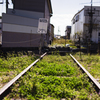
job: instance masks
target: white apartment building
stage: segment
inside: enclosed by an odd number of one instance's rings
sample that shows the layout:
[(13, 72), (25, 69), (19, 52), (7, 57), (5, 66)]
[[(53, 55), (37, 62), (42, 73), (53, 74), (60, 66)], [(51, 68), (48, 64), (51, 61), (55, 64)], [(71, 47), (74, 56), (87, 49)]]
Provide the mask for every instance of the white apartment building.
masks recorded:
[[(78, 38), (77, 34), (78, 35), (79, 34), (80, 35), (81, 34), (82, 39), (87, 39), (89, 35), (89, 22), (90, 24), (89, 20), (90, 18), (89, 13), (91, 10), (91, 6), (84, 6), (84, 8), (74, 15), (73, 20), (72, 18), (72, 23), (71, 36), (70, 36), (72, 41), (73, 40), (74, 40)], [(93, 23), (92, 33), (91, 36), (92, 34), (91, 40), (96, 43), (98, 43), (99, 40), (100, 42), (100, 6), (94, 6), (92, 7), (93, 17), (92, 21)]]

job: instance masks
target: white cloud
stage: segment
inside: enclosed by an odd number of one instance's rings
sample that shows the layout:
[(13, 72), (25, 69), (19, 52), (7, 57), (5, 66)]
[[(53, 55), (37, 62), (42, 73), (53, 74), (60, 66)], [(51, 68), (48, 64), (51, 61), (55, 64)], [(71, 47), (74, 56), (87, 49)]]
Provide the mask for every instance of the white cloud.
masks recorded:
[(66, 26), (70, 25), (71, 27), (71, 21), (73, 17), (73, 14), (55, 14), (51, 19), (51, 23), (55, 26), (55, 30), (54, 33), (57, 34), (58, 34), (58, 26), (60, 31), (59, 34), (60, 35), (65, 35), (65, 30)]

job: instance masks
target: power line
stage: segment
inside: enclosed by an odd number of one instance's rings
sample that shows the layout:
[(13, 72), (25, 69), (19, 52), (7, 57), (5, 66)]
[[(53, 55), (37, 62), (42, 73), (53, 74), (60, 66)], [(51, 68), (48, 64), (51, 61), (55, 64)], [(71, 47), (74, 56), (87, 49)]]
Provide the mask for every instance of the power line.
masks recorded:
[[(82, 4), (90, 4), (91, 2), (86, 2), (88, 3), (79, 3)], [(100, 2), (93, 2), (91, 3), (100, 3)]]

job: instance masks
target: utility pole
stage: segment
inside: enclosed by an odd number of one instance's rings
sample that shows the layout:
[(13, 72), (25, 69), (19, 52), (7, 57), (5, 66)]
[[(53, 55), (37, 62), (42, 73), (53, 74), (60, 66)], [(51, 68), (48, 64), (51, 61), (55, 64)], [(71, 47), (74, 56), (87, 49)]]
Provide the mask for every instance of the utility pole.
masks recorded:
[(6, 14), (8, 11), (8, 3), (9, 5), (8, 1), (9, 0), (6, 0)]
[(93, 22), (93, 13), (94, 15), (92, 8), (92, 0), (91, 1), (91, 7), (90, 12), (88, 12), (90, 18), (90, 22), (89, 25), (90, 23), (89, 28), (89, 32), (90, 38), (91, 40), (92, 34)]
[(93, 15), (94, 13), (92, 7), (92, 0), (91, 1), (91, 8), (89, 12), (88, 12), (90, 20), (89, 18), (89, 35), (88, 39), (89, 37), (88, 42), (88, 53), (90, 53), (91, 43), (92, 34), (93, 26)]

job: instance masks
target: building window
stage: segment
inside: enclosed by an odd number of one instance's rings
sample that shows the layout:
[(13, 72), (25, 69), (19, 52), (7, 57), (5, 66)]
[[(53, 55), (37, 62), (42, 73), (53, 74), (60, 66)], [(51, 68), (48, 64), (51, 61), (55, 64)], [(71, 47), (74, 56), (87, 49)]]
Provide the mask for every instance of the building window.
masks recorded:
[(79, 15), (77, 15), (76, 18), (76, 22), (79, 21)]
[(73, 24), (75, 24), (75, 19), (73, 19)]

